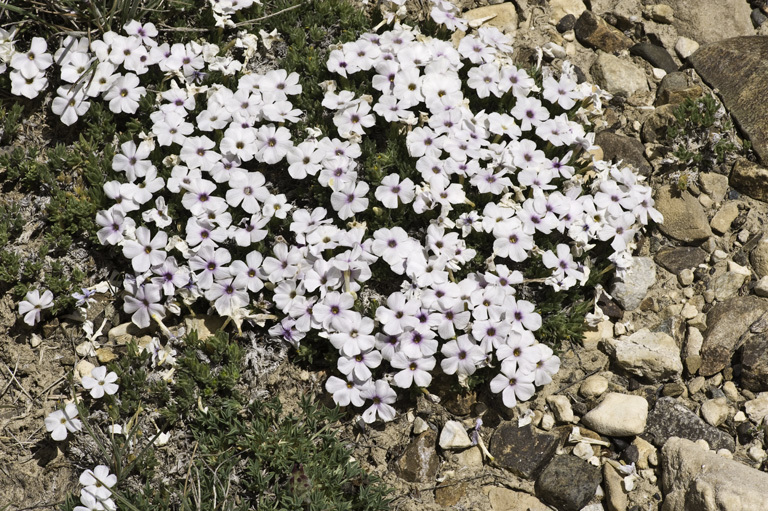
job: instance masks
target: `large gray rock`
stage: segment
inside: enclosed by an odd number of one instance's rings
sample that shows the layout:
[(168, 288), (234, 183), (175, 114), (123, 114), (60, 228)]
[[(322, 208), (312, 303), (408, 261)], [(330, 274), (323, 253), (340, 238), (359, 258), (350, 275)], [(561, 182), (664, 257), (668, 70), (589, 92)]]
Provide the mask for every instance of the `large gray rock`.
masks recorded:
[(664, 217), (664, 222), (658, 226), (664, 234), (680, 241), (691, 243), (703, 241), (710, 237), (712, 233), (707, 216), (700, 202), (687, 191), (680, 192), (671, 185), (665, 185), (658, 188), (655, 197), (655, 207)]
[(646, 74), (644, 70), (630, 61), (619, 58), (609, 53), (598, 51), (598, 57), (591, 68), (591, 73), (596, 83), (604, 89), (612, 94), (617, 94), (629, 96), (637, 92), (644, 92), (649, 90)]
[(742, 352), (742, 372), (741, 374), (742, 386), (754, 392), (768, 391), (768, 338), (764, 332), (750, 334), (744, 344)]
[(645, 431), (642, 436), (657, 447), (662, 447), (669, 438), (674, 437), (684, 438), (694, 441), (701, 439), (705, 440), (712, 449), (718, 450), (724, 448), (733, 452), (735, 448), (735, 439), (728, 434), (708, 424), (697, 415), (671, 397), (663, 397), (658, 400), (648, 416)]
[(616, 162), (621, 161), (625, 165), (631, 165), (641, 174), (645, 176), (650, 175), (652, 168), (645, 158), (644, 151), (644, 145), (637, 139), (607, 131), (602, 131), (595, 136), (595, 144), (599, 146), (603, 149), (603, 158), (608, 161)]
[(613, 284), (611, 290), (611, 295), (617, 300), (624, 310), (629, 311), (635, 310), (640, 304), (645, 297), (649, 288), (656, 282), (656, 266), (653, 260), (648, 257), (633, 257), (631, 267), (621, 279), (616, 279)]
[(676, 276), (684, 269), (694, 269), (699, 265), (707, 262), (708, 258), (707, 252), (698, 247), (672, 247), (659, 250), (656, 254), (654, 260), (662, 267)]
[(748, 35), (753, 35), (755, 32), (750, 19), (751, 11), (749, 3), (743, 0), (719, 0), (715, 1), (699, 0), (664, 0), (664, 3), (673, 8), (675, 17), (673, 24), (679, 35), (690, 38), (702, 44), (714, 42), (733, 37)]
[(663, 511), (755, 511), (768, 509), (768, 474), (733, 460), (725, 458), (690, 441), (682, 438), (670, 438), (661, 450), (662, 466), (662, 481), (665, 497)]
[[(764, 163), (768, 161), (768, 102), (764, 101), (768, 93), (768, 37), (756, 36), (728, 39), (714, 44), (703, 46), (689, 58), (697, 73), (713, 88), (717, 89), (726, 108), (749, 138), (755, 151)], [(703, 2), (702, 5), (718, 5), (722, 2)], [(748, 10), (747, 3), (739, 0), (738, 3)], [(710, 24), (719, 28), (721, 24)]]
[(707, 327), (700, 354), (702, 358), (702, 363), (699, 373), (706, 377), (712, 376), (730, 365), (733, 354), (743, 344), (746, 332), (768, 312), (768, 300), (752, 295), (741, 297), (735, 297), (718, 304), (709, 311), (707, 318)]
[(469, 21), (494, 16), (483, 24), (485, 25), (495, 27), (501, 31), (508, 34), (513, 34), (517, 31), (518, 19), (518, 15), (515, 6), (511, 1), (497, 4), (481, 7), (464, 12), (461, 17)]
[(644, 431), (648, 414), (648, 402), (641, 396), (629, 395), (617, 393), (608, 393), (600, 404), (591, 410), (582, 418), (582, 422), (592, 430), (607, 436), (625, 437), (639, 435)]
[(569, 455), (563, 455), (555, 457), (538, 478), (535, 486), (537, 497), (561, 511), (578, 511), (584, 507), (594, 495), (602, 479), (600, 469), (575, 456)]
[(518, 426), (517, 421), (503, 422), (493, 434), (490, 445), (489, 450), (498, 465), (509, 470), (514, 474), (525, 479), (534, 479), (540, 474), (546, 463), (553, 457), (558, 445), (558, 438), (550, 434), (536, 433), (530, 424), (522, 427)]
[(653, 382), (660, 382), (679, 377), (683, 369), (679, 348), (674, 338), (663, 332), (652, 332), (647, 329), (641, 329), (628, 337), (620, 339), (607, 339), (604, 346), (620, 368), (631, 374)]

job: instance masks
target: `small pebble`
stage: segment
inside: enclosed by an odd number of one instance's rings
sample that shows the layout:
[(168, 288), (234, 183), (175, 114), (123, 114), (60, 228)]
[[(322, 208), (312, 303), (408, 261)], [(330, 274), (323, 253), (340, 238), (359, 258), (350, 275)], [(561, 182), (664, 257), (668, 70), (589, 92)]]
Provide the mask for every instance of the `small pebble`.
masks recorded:
[(743, 422), (747, 420), (747, 418), (746, 414), (742, 411), (739, 411), (734, 415), (733, 420), (735, 422)]
[(687, 287), (683, 289), (683, 294), (686, 299), (692, 299), (695, 294), (695, 290), (691, 287)]
[(674, 22), (674, 11), (669, 5), (663, 4), (659, 4), (651, 6), (650, 11), (651, 17), (653, 21), (664, 24), (670, 24)]
[(555, 418), (550, 414), (548, 413), (543, 415), (540, 426), (542, 430), (546, 431), (550, 431), (554, 427), (555, 423)]
[(617, 322), (614, 326), (614, 335), (618, 337), (626, 334), (627, 333), (627, 329), (625, 325), (623, 323)]
[(688, 390), (690, 395), (694, 395), (700, 391), (703, 387), (706, 381), (704, 377), (699, 376), (692, 379), (688, 382)]
[(574, 421), (574, 416), (570, 401), (567, 396), (561, 395), (551, 395), (546, 398), (546, 401), (550, 408), (553, 412), (555, 417), (558, 422), (567, 422), (569, 423)]
[(743, 229), (738, 233), (737, 237), (738, 241), (742, 243), (746, 243), (748, 241), (751, 234), (749, 230), (745, 229)]
[(760, 278), (755, 285), (754, 290), (756, 295), (763, 297), (768, 297), (768, 276), (763, 276), (765, 277)]
[(666, 75), (668, 73), (664, 70), (659, 68), (653, 68), (652, 71), (652, 76), (653, 76), (655, 80), (659, 80), (663, 79)]
[(682, 286), (689, 286), (693, 283), (694, 279), (694, 274), (693, 270), (689, 269), (683, 269), (678, 275), (678, 280)]
[(698, 199), (700, 203), (703, 207), (708, 209), (714, 205), (714, 201), (706, 194), (702, 193), (703, 194), (699, 195)]
[(418, 435), (426, 431), (429, 427), (426, 421), (420, 417), (416, 417), (413, 422), (413, 434)]
[(724, 458), (731, 459), (733, 459), (733, 454), (730, 450), (723, 448), (716, 451), (717, 452), (715, 453)]
[(607, 391), (609, 384), (608, 380), (602, 376), (598, 375), (592, 375), (584, 380), (580, 386), (579, 393), (584, 397), (588, 399), (593, 399), (599, 397)]
[(439, 446), (443, 449), (462, 449), (472, 446), (472, 443), (463, 425), (457, 421), (447, 421), (441, 432), (439, 440)]
[(727, 253), (722, 250), (718, 249), (713, 252), (711, 259), (712, 263), (715, 264), (723, 260), (727, 259), (728, 255)]
[(682, 317), (689, 320), (696, 318), (699, 312), (695, 306), (689, 303), (683, 306), (681, 313)]
[(767, 455), (765, 450), (758, 446), (753, 446), (748, 449), (747, 453), (750, 458), (754, 461), (760, 463), (765, 459)]
[(699, 44), (695, 41), (691, 39), (684, 37), (680, 37), (675, 45), (675, 50), (678, 55), (682, 59), (686, 59), (695, 52), (699, 48)]
[(722, 387), (723, 392), (728, 399), (732, 402), (736, 403), (740, 400), (740, 396), (735, 384), (733, 381), (728, 381), (723, 384), (723, 389)]

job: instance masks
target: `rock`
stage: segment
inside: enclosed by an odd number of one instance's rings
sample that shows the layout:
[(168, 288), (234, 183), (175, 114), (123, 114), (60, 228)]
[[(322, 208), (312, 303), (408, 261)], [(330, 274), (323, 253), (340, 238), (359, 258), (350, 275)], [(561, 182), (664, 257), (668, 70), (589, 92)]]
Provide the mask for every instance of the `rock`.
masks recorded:
[(662, 464), (662, 483), (665, 496), (664, 511), (714, 510), (731, 511), (761, 510), (766, 509), (766, 488), (768, 488), (768, 475), (743, 464), (720, 456), (702, 448), (690, 441), (682, 438), (672, 438), (664, 446), (661, 452)]
[(633, 440), (632, 445), (637, 449), (638, 455), (636, 465), (638, 469), (642, 470), (650, 468), (658, 464), (657, 449), (651, 444), (639, 436)]
[(426, 421), (420, 417), (415, 417), (413, 424), (412, 431), (414, 435), (418, 435), (426, 431), (429, 427)]
[(603, 51), (598, 51), (598, 56), (591, 68), (591, 73), (596, 83), (611, 94), (618, 94), (626, 96), (630, 96), (638, 92), (645, 92), (649, 90), (646, 75), (644, 70), (630, 61), (625, 60)]
[(558, 422), (564, 422), (569, 423), (574, 421), (574, 414), (568, 397), (563, 395), (551, 395), (546, 398), (546, 401)]
[(458, 391), (448, 388), (441, 395), (442, 398), (441, 403), (449, 412), (455, 416), (463, 416), (468, 415), (471, 413), (473, 405), (477, 402), (477, 396), (475, 391)]
[(439, 440), (439, 446), (443, 449), (463, 449), (473, 445), (463, 425), (457, 421), (447, 421), (441, 432)]
[(606, 497), (603, 502), (607, 511), (626, 511), (628, 504), (628, 496), (624, 489), (623, 484), (624, 475), (619, 473), (615, 467), (610, 463), (603, 464), (603, 483), (605, 490)]
[(768, 236), (761, 239), (755, 246), (750, 255), (750, 261), (753, 269), (759, 278), (762, 278), (768, 276)]
[(106, 364), (112, 361), (117, 359), (119, 357), (109, 348), (100, 348), (95, 350), (97, 359), (102, 364)]
[(715, 233), (724, 234), (729, 231), (732, 223), (738, 217), (739, 213), (738, 203), (731, 201), (725, 203), (718, 211), (709, 224)]
[(469, 21), (493, 16), (494, 17), (483, 23), (484, 26), (491, 26), (497, 28), (504, 33), (512, 35), (517, 31), (518, 17), (514, 3), (510, 2), (505, 2), (498, 4), (481, 7), (464, 12), (461, 17)]
[(603, 19), (594, 14), (590, 11), (585, 10), (579, 17), (574, 27), (575, 34), (578, 41), (583, 45), (590, 48), (601, 50), (605, 52), (614, 53), (632, 46), (632, 41), (620, 31), (610, 25)]
[(744, 283), (751, 275), (740, 272), (728, 271), (709, 282), (709, 288), (713, 291), (716, 299), (721, 302), (737, 296)]
[(669, 53), (663, 47), (647, 42), (636, 44), (630, 48), (630, 54), (638, 56), (650, 63), (653, 67), (662, 69), (667, 73), (672, 73), (677, 71), (678, 67)]
[(80, 360), (76, 365), (74, 371), (74, 378), (75, 382), (81, 382), (83, 377), (90, 376), (92, 371), (96, 366), (86, 360)]
[(648, 329), (644, 328), (627, 337), (620, 339), (609, 339), (605, 341), (605, 347), (620, 368), (633, 375), (654, 382), (659, 382), (679, 377), (683, 369), (679, 348), (673, 337), (663, 332), (653, 332)]
[(750, 17), (754, 27), (757, 28), (761, 26), (768, 18), (758, 7), (752, 10)]
[(577, 18), (572, 14), (567, 14), (558, 21), (556, 28), (559, 33), (564, 33), (574, 29)]
[(144, 331), (131, 322), (127, 322), (114, 327), (108, 331), (107, 335), (109, 342), (121, 346), (128, 344), (133, 338), (141, 335)]
[(659, 250), (654, 257), (655, 262), (671, 273), (678, 274), (684, 269), (689, 269), (696, 268), (707, 261), (708, 255), (705, 251), (698, 247), (673, 247)]
[(733, 37), (755, 34), (750, 19), (751, 10), (748, 3), (741, 0), (719, 0), (715, 2), (701, 2), (689, 0), (665, 0), (667, 4), (673, 9), (675, 17), (673, 24), (679, 35), (691, 38), (702, 44), (711, 43)]
[(658, 23), (667, 24), (672, 24), (674, 21), (674, 10), (669, 5), (663, 4), (658, 4), (650, 6), (650, 15), (652, 20)]
[(211, 336), (216, 332), (220, 330), (225, 320), (226, 319), (216, 316), (201, 315), (194, 317), (184, 317), (184, 327), (187, 333), (194, 331), (198, 332), (196, 337), (200, 340), (204, 340)]
[(729, 406), (725, 397), (719, 397), (717, 398), (708, 400), (702, 403), (700, 411), (703, 419), (709, 424), (715, 427), (717, 427), (723, 423), (727, 419), (729, 412)]
[(657, 447), (661, 447), (672, 437), (686, 438), (692, 441), (703, 439), (714, 449), (724, 448), (731, 451), (735, 451), (735, 441), (730, 435), (706, 423), (694, 413), (671, 397), (663, 397), (658, 400), (648, 416), (645, 431), (642, 436)]
[(464, 467), (472, 469), (478, 469), (483, 467), (483, 458), (479, 447), (475, 446), (457, 453), (456, 456), (456, 462), (459, 467)]
[(597, 487), (601, 482), (600, 469), (574, 456), (568, 455), (561, 455), (554, 458), (544, 470), (536, 482), (535, 487), (537, 496), (543, 501), (562, 511), (580, 511), (595, 494)]
[(617, 300), (624, 310), (629, 311), (637, 309), (642, 301), (645, 297), (649, 288), (656, 282), (656, 276), (655, 263), (651, 258), (645, 257), (633, 257), (631, 266), (623, 277), (614, 281), (611, 290), (611, 295)]
[(594, 399), (605, 393), (608, 388), (609, 383), (607, 379), (599, 375), (592, 375), (584, 380), (581, 385), (579, 391), (582, 396), (588, 399)]
[(768, 414), (768, 392), (764, 392), (757, 395), (757, 397), (744, 403), (744, 411), (752, 422), (760, 425)]
[(516, 421), (509, 421), (503, 423), (497, 428), (492, 437), (489, 450), (498, 465), (509, 470), (519, 477), (526, 479), (534, 479), (540, 474), (546, 463), (553, 457), (558, 445), (558, 438), (550, 434), (536, 433), (530, 424), (519, 428)]
[(402, 455), (397, 461), (395, 465), (395, 471), (398, 476), (403, 479), (410, 482), (419, 482), (424, 483), (433, 481), (437, 472), (439, 461), (435, 446), (437, 439), (437, 434), (433, 430), (429, 429), (417, 437), (407, 446)]
[(679, 192), (671, 185), (665, 185), (658, 188), (655, 199), (655, 207), (664, 217), (664, 222), (659, 225), (660, 230), (666, 235), (683, 242), (692, 243), (703, 241), (712, 235), (707, 216), (699, 202), (687, 191)]
[[(740, 192), (753, 198), (763, 201), (768, 201), (768, 168), (744, 159), (738, 159), (734, 165), (730, 177), (730, 183), (732, 187)], [(766, 161), (765, 156), (761, 155), (762, 161)]]
[(757, 296), (764, 297), (768, 297), (768, 276), (764, 276), (757, 281), (753, 290)]
[(644, 431), (648, 414), (648, 403), (643, 397), (616, 393), (608, 393), (600, 404), (588, 412), (582, 419), (582, 423), (591, 429), (603, 435), (621, 437), (638, 435)]
[(574, 25), (575, 23), (575, 19), (582, 15), (583, 12), (586, 11), (586, 7), (582, 0), (551, 0), (548, 2), (550, 9), (550, 19), (557, 22), (570, 15), (574, 17)]
[(690, 286), (693, 282), (695, 277), (694, 273), (691, 269), (687, 268), (682, 270), (678, 273), (678, 280), (681, 286), (685, 287)]
[(545, 431), (551, 431), (555, 424), (555, 419), (553, 415), (548, 413), (543, 415), (541, 421), (540, 428)]
[(720, 202), (724, 199), (728, 189), (729, 183), (728, 176), (711, 172), (704, 173), (700, 173), (698, 181), (702, 191), (710, 196), (715, 203)]
[(508, 488), (486, 486), (482, 489), (488, 496), (490, 503), (490, 507), (492, 511), (519, 511), (523, 510), (530, 511), (551, 511), (550, 507), (544, 504), (537, 498), (527, 493), (506, 489)]
[(737, 403), (742, 399), (735, 384), (733, 381), (726, 381), (723, 385), (722, 390), (726, 397), (730, 402)]
[(652, 173), (652, 168), (644, 156), (644, 145), (637, 139), (607, 131), (602, 131), (595, 136), (595, 144), (599, 146), (603, 149), (603, 159), (616, 163), (621, 160), (624, 165), (632, 165), (641, 175), (648, 176)]
[(743, 347), (741, 360), (742, 366), (741, 379), (741, 383), (743, 387), (754, 392), (768, 391), (768, 339), (762, 334), (750, 335), (745, 342)]
[(688, 328), (687, 335), (687, 339), (685, 349), (685, 357), (696, 356), (700, 356), (701, 348), (703, 344), (703, 335), (698, 329), (694, 328)]
[(705, 334), (701, 350), (702, 365), (699, 371), (702, 376), (709, 377), (730, 366), (732, 355), (741, 345), (743, 336), (754, 323), (761, 319), (768, 309), (768, 301), (755, 296), (746, 296), (742, 297), (735, 297), (714, 306), (707, 315), (708, 328)]
[[(741, 129), (750, 139), (753, 149), (764, 163), (768, 163), (768, 103), (764, 99), (768, 93), (768, 36), (754, 36), (729, 39), (700, 48), (689, 60), (698, 74), (713, 88), (717, 89), (724, 105)], [(764, 182), (760, 188), (764, 191), (768, 189)], [(738, 1), (742, 6), (747, 7), (746, 2)], [(737, 183), (730, 184), (739, 190)]]
[(451, 507), (458, 503), (466, 493), (467, 485), (467, 481), (453, 481), (449, 479), (445, 479), (435, 490), (435, 503), (444, 507)]
[(680, 59), (685, 60), (693, 54), (699, 49), (700, 45), (695, 41), (686, 37), (680, 37), (675, 45), (675, 51), (680, 58)]

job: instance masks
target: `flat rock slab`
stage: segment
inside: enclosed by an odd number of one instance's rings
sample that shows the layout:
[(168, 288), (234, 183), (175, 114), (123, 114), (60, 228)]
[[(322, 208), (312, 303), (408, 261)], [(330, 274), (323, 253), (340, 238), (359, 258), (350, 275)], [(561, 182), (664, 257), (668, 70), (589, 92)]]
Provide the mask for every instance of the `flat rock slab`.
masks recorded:
[(725, 511), (768, 510), (768, 498), (765, 493), (768, 486), (768, 474), (733, 460), (725, 458), (686, 439), (672, 438), (664, 446), (661, 452), (663, 489), (665, 494), (664, 511), (678, 511), (714, 509)]
[(563, 455), (555, 457), (538, 478), (535, 486), (537, 497), (561, 511), (578, 511), (584, 507), (594, 495), (598, 486), (602, 480), (600, 469), (575, 456), (569, 455)]
[(698, 247), (675, 247), (673, 248), (665, 248), (658, 251), (654, 258), (655, 262), (668, 271), (676, 275), (680, 273), (683, 269), (694, 269), (699, 265), (707, 262), (709, 256), (707, 252)]
[(658, 331), (653, 332), (644, 328), (627, 337), (616, 339), (606, 339), (605, 344), (606, 350), (619, 367), (628, 373), (653, 382), (660, 382), (679, 377), (683, 370), (683, 366), (678, 345), (673, 337), (664, 332)]
[(534, 479), (539, 475), (548, 461), (553, 457), (558, 445), (558, 438), (550, 434), (536, 433), (530, 424), (519, 428), (516, 421), (509, 421), (501, 424), (496, 430), (492, 438), (489, 450), (498, 465), (509, 470), (519, 477), (526, 479)]
[(665, 0), (661, 3), (668, 5), (673, 9), (674, 15), (673, 25), (677, 30), (678, 34), (694, 40), (701, 44), (713, 43), (727, 38), (754, 34), (754, 29), (750, 20), (751, 10), (748, 2), (736, 0)]
[(658, 226), (664, 234), (670, 237), (686, 243), (694, 243), (703, 241), (710, 237), (712, 233), (707, 215), (699, 201), (686, 190), (681, 192), (671, 185), (664, 185), (657, 189), (655, 199), (655, 207), (664, 217), (664, 222)]
[(418, 436), (407, 446), (402, 455), (397, 461), (395, 465), (395, 470), (398, 476), (407, 481), (412, 482), (422, 482), (424, 483), (433, 481), (437, 472), (439, 461), (435, 446), (437, 439), (437, 433), (430, 429), (429, 429)]
[(595, 136), (595, 144), (601, 147), (604, 153), (604, 159), (615, 162), (622, 161), (624, 165), (631, 165), (635, 167), (639, 173), (645, 176), (649, 176), (652, 172), (652, 168), (645, 158), (644, 153), (644, 145), (637, 139), (607, 131), (602, 131)]
[(755, 151), (764, 163), (768, 163), (768, 103), (765, 99), (768, 95), (768, 36), (748, 36), (731, 38), (701, 47), (697, 52), (690, 56), (689, 60), (699, 75), (713, 88), (718, 89), (725, 106), (749, 138)]
[(735, 439), (728, 434), (706, 423), (694, 413), (671, 397), (663, 397), (658, 400), (648, 416), (645, 431), (642, 436), (657, 447), (662, 447), (670, 438), (675, 437), (685, 438), (692, 441), (704, 439), (712, 449), (717, 450), (724, 448), (735, 452)]
[(735, 297), (718, 304), (708, 313), (707, 320), (708, 327), (705, 334), (700, 354), (702, 358), (702, 365), (698, 373), (705, 377), (712, 376), (730, 365), (734, 352), (741, 347), (745, 340), (745, 333), (768, 312), (768, 300), (751, 295), (741, 297)]
[(582, 422), (592, 430), (605, 435), (619, 437), (634, 436), (642, 433), (645, 429), (648, 413), (648, 403), (642, 396), (628, 395), (617, 393), (608, 393), (602, 402), (583, 417)]

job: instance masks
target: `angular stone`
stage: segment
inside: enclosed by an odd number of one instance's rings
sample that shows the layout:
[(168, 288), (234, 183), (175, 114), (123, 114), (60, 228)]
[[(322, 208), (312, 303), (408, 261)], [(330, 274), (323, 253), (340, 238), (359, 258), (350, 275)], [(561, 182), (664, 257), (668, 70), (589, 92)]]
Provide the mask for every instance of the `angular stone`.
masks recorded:
[(709, 282), (708, 289), (714, 292), (715, 299), (721, 302), (737, 296), (741, 288), (746, 280), (751, 276), (742, 272), (728, 271), (718, 276)]
[(683, 72), (674, 72), (665, 76), (662, 80), (657, 91), (656, 102), (656, 106), (671, 104), (676, 106), (682, 103), (687, 99), (695, 99), (700, 97), (703, 93), (702, 88), (698, 85), (690, 83), (688, 78)]
[[(712, 88), (716, 88), (726, 108), (749, 138), (755, 151), (764, 163), (768, 163), (768, 103), (764, 100), (768, 93), (768, 36), (755, 36), (751, 37), (738, 37), (702, 47), (689, 59), (696, 71)], [(739, 1), (741, 5), (748, 9), (747, 3)], [(737, 187), (736, 182), (731, 185)]]
[(713, 450), (727, 449), (733, 452), (735, 448), (734, 438), (722, 431), (708, 424), (682, 404), (678, 403), (675, 398), (663, 397), (658, 400), (648, 416), (645, 431), (642, 436), (657, 447), (661, 447), (672, 437), (684, 438), (694, 441), (701, 439), (705, 440)]
[(505, 2), (497, 4), (481, 7), (464, 12), (461, 17), (469, 21), (494, 16), (483, 24), (486, 26), (492, 26), (507, 34), (513, 34), (517, 31), (518, 15), (513, 2)]
[[(733, 167), (730, 178), (730, 183), (732, 187), (740, 192), (753, 198), (763, 201), (768, 201), (768, 168), (762, 165), (757, 164), (744, 159), (738, 159)], [(763, 161), (767, 161), (765, 156), (760, 155)]]
[(567, 14), (558, 21), (556, 27), (559, 33), (564, 33), (574, 28), (577, 18), (572, 14)]
[(613, 53), (631, 47), (634, 42), (617, 29), (608, 24), (605, 20), (590, 12), (585, 10), (580, 16), (575, 25), (574, 29), (577, 40), (583, 45), (590, 48), (599, 49), (605, 52)]
[(437, 439), (437, 434), (434, 430), (429, 429), (417, 437), (407, 446), (402, 455), (397, 461), (395, 465), (395, 471), (398, 476), (403, 479), (410, 482), (419, 482), (424, 483), (433, 481), (437, 472), (439, 461), (435, 446)]
[(626, 96), (630, 96), (638, 92), (644, 92), (649, 90), (646, 74), (644, 70), (630, 61), (625, 60), (603, 51), (598, 51), (598, 57), (591, 68), (591, 73), (596, 83), (604, 89), (612, 94), (618, 94)]
[(632, 375), (654, 382), (660, 382), (681, 376), (683, 367), (679, 348), (674, 338), (663, 332), (652, 332), (645, 327), (626, 338), (618, 339), (609, 339), (605, 341), (605, 348), (613, 357), (620, 368)]
[(457, 421), (447, 421), (441, 432), (439, 440), (439, 444), (442, 449), (463, 449), (473, 445), (463, 425)]
[(574, 422), (574, 414), (568, 397), (564, 395), (551, 395), (546, 398), (546, 401), (558, 422)]
[(741, 357), (742, 365), (741, 382), (743, 387), (754, 392), (768, 391), (768, 339), (762, 334), (757, 335), (750, 335), (744, 344)]
[(664, 234), (675, 239), (688, 243), (700, 242), (710, 237), (712, 233), (706, 213), (698, 200), (687, 191), (680, 192), (671, 185), (665, 185), (658, 188), (655, 197), (655, 207), (664, 217), (664, 222), (658, 226)]
[(666, 24), (670, 24), (674, 22), (674, 10), (669, 5), (663, 4), (657, 4), (651, 6), (650, 11), (650, 15), (652, 20), (658, 23)]
[(519, 428), (516, 421), (509, 421), (501, 424), (494, 433), (490, 445), (489, 450), (498, 465), (509, 470), (514, 474), (525, 479), (534, 479), (539, 475), (544, 466), (553, 456), (557, 448), (558, 440), (556, 436), (549, 434), (536, 433), (530, 424)]
[(584, 507), (595, 494), (596, 490), (602, 479), (600, 469), (575, 456), (567, 455), (561, 455), (554, 458), (544, 470), (536, 482), (535, 487), (537, 496), (543, 501), (562, 511), (578, 511)]
[(610, 463), (603, 464), (603, 485), (605, 489), (606, 498), (604, 500), (605, 508), (609, 511), (626, 511), (628, 507), (628, 497), (623, 485), (624, 475), (619, 473), (615, 467)]
[(714, 306), (707, 315), (708, 328), (705, 334), (701, 350), (702, 365), (699, 371), (702, 376), (709, 377), (730, 366), (732, 355), (742, 344), (744, 335), (755, 323), (763, 317), (768, 310), (768, 300), (750, 295), (742, 297), (735, 297)]
[(537, 498), (527, 493), (506, 489), (508, 488), (486, 486), (482, 489), (488, 495), (491, 511), (519, 511), (523, 510), (530, 511), (551, 511), (550, 507), (544, 504)]
[(638, 56), (650, 63), (653, 67), (662, 69), (668, 73), (676, 72), (678, 68), (671, 55), (663, 47), (647, 42), (636, 44), (630, 48), (630, 54)]
[(738, 217), (739, 213), (738, 203), (733, 201), (725, 203), (718, 211), (713, 218), (710, 223), (711, 228), (718, 234), (723, 234), (729, 231), (732, 223)]
[(717, 428), (720, 425), (728, 418), (729, 408), (726, 397), (719, 397), (717, 398), (708, 400), (702, 403), (700, 411), (702, 418), (709, 424)]
[(582, 419), (583, 424), (595, 431), (607, 436), (622, 437), (639, 435), (644, 431), (648, 414), (648, 403), (644, 397), (617, 393), (608, 393), (600, 404), (585, 415)]
[(603, 149), (603, 159), (616, 163), (620, 161), (625, 165), (632, 165), (641, 175), (648, 176), (651, 174), (652, 168), (645, 158), (644, 153), (645, 149), (643, 144), (637, 139), (607, 131), (602, 131), (595, 136), (595, 144)]
[(711, 172), (699, 173), (699, 184), (703, 192), (709, 195), (714, 202), (720, 202), (724, 199), (728, 189), (729, 183), (728, 176)]
[(748, 3), (741, 0), (722, 0), (701, 2), (696, 0), (664, 0), (666, 4), (672, 8), (675, 14), (673, 25), (677, 30), (678, 34), (695, 40), (702, 44), (711, 43), (733, 37), (755, 34), (750, 19), (751, 10)]
[(584, 397), (588, 399), (594, 399), (605, 393), (608, 388), (609, 384), (608, 380), (602, 376), (598, 375), (592, 375), (585, 379), (580, 386), (579, 393)]
[(685, 60), (698, 50), (700, 46), (697, 42), (689, 38), (685, 37), (680, 37), (675, 45), (675, 51), (681, 60)]
[(768, 488), (768, 474), (704, 449), (689, 440), (678, 438), (671, 438), (664, 446), (661, 452), (662, 470), (662, 484), (665, 495), (664, 511), (714, 510), (727, 511), (766, 510), (766, 488)]
[(451, 507), (458, 503), (466, 493), (467, 485), (466, 481), (457, 482), (447, 478), (441, 485), (435, 489), (435, 503), (444, 507)]
[(671, 273), (675, 274), (679, 274), (682, 270), (695, 268), (707, 261), (708, 255), (705, 251), (698, 247), (673, 247), (659, 250), (654, 257), (655, 262)]
[(611, 294), (619, 303), (625, 311), (631, 311), (637, 309), (647, 294), (648, 290), (656, 281), (656, 269), (654, 261), (648, 257), (633, 257), (631, 266), (624, 276), (620, 280), (617, 278), (613, 283), (611, 290)]

